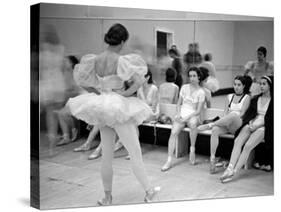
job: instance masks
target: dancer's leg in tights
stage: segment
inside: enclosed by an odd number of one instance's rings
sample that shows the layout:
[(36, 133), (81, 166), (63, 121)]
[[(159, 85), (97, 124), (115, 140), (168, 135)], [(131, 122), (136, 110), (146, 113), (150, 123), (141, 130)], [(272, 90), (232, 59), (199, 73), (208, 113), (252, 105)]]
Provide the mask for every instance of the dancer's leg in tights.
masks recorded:
[(59, 126), (58, 117), (56, 113), (53, 111), (56, 109), (55, 107), (51, 105), (46, 108), (46, 119), (47, 131), (50, 143), (49, 144), (50, 149), (52, 150), (54, 147), (57, 140), (58, 126)]
[(226, 127), (231, 133), (235, 133), (236, 130), (242, 125), (242, 121), (240, 117), (237, 114), (233, 113), (229, 113), (218, 120), (214, 122), (208, 124), (200, 125), (198, 128), (200, 131), (212, 128), (215, 126), (222, 127)]
[(74, 149), (75, 152), (82, 151), (86, 151), (91, 149), (91, 145), (94, 140), (94, 139), (98, 133), (100, 129), (99, 128), (96, 124), (91, 130), (89, 134), (85, 143), (84, 143), (80, 146)]
[(113, 155), (114, 146), (116, 135), (115, 131), (111, 128), (107, 127), (102, 127), (100, 128), (101, 138), (101, 143), (103, 154), (102, 153), (101, 168), (101, 173), (104, 190), (105, 194), (105, 198), (111, 198), (112, 187), (113, 173), (112, 162), (114, 154)]
[(189, 135), (191, 144), (190, 147), (190, 152), (189, 159), (191, 163), (191, 164), (195, 165), (195, 146), (198, 132), (197, 127), (199, 123), (199, 121), (198, 117), (192, 117), (188, 122), (187, 124), (190, 129)]
[(172, 157), (174, 153), (175, 149), (175, 145), (178, 138), (179, 134), (184, 127), (185, 125), (185, 123), (176, 122), (176, 120), (173, 124), (171, 131), (171, 132), (168, 143), (168, 157)]
[(166, 162), (161, 169), (163, 171), (167, 171), (171, 166), (171, 164), (173, 156), (175, 149), (175, 147), (179, 134), (184, 127), (185, 125), (185, 123), (182, 123), (175, 121), (173, 124), (171, 131), (171, 132), (168, 143), (168, 157)]
[(211, 160), (214, 160), (215, 158), (216, 152), (219, 142), (219, 136), (222, 134), (224, 134), (228, 132), (228, 130), (224, 127), (215, 126), (212, 128), (212, 132), (210, 140), (210, 156)]
[(246, 163), (251, 151), (260, 143), (263, 141), (264, 137), (264, 127), (260, 128), (259, 128), (252, 133), (244, 146), (242, 152), (236, 165), (234, 169), (235, 171), (239, 171), (242, 167)]
[(195, 145), (197, 137), (198, 131), (197, 132), (197, 127), (199, 123), (199, 121), (198, 117), (192, 117), (188, 122), (187, 124), (190, 129), (190, 134), (189, 132), (190, 137), (191, 147), (193, 147), (195, 150)]
[(151, 187), (144, 167), (144, 163), (143, 163), (141, 150), (139, 141), (137, 133), (136, 127), (133, 123), (129, 122), (128, 122), (121, 125), (116, 126), (115, 129), (116, 132), (123, 144), (129, 153), (132, 165), (132, 168), (135, 175), (145, 191), (147, 191), (152, 188)]
[[(238, 118), (238, 120), (241, 120), (239, 116), (237, 114), (233, 113), (230, 113), (226, 115), (213, 123), (213, 126), (216, 126), (227, 127), (231, 126), (233, 122), (236, 123)], [(239, 128), (238, 126), (237, 130)], [(242, 122), (241, 123), (242, 125)]]
[(251, 133), (249, 127), (249, 125), (247, 125), (243, 127), (236, 139), (235, 139), (230, 161), (229, 166), (235, 167), (236, 164), (241, 154), (241, 151), (242, 147), (244, 144), (248, 139)]

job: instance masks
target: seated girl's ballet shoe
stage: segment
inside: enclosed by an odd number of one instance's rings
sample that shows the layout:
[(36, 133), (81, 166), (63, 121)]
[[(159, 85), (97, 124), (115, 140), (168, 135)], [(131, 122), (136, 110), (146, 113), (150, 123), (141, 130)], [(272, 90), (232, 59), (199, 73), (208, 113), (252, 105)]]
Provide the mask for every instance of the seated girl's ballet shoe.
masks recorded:
[(144, 202), (149, 203), (154, 202), (154, 199), (159, 191), (161, 190), (161, 187), (155, 187), (151, 189), (150, 189), (147, 191), (146, 192), (145, 199), (144, 197)]
[(93, 160), (98, 158), (102, 155), (101, 150), (99, 151), (95, 150), (90, 156), (89, 154), (88, 160)]
[(91, 131), (93, 129), (93, 125), (87, 125), (86, 129), (89, 131)]
[(272, 170), (271, 166), (269, 165), (262, 165), (261, 164), (260, 169), (267, 172), (271, 172)]
[(60, 146), (65, 145), (71, 142), (71, 140), (66, 138), (64, 138), (60, 140), (56, 145), (56, 146)]
[(190, 152), (189, 157), (189, 161), (191, 165), (196, 165), (196, 161), (195, 156), (196, 158), (195, 153), (196, 152)]
[(123, 149), (123, 144), (119, 141), (117, 141), (114, 148), (114, 152), (115, 152), (121, 149), (122, 147)]
[(130, 155), (127, 155), (125, 158), (125, 160), (130, 160)]
[(212, 129), (213, 125), (213, 123), (208, 123), (210, 124), (206, 124), (198, 126), (197, 129), (199, 131), (209, 130)]
[(253, 167), (256, 169), (261, 169), (261, 165), (260, 167), (259, 162), (258, 164), (257, 162), (253, 164)]
[(82, 144), (82, 145), (78, 147), (73, 150), (74, 152), (87, 151), (91, 149), (91, 145), (86, 143)]
[(105, 206), (113, 204), (112, 203), (112, 196), (111, 196), (108, 198), (105, 197), (100, 200), (97, 201), (97, 205), (100, 206)]
[(228, 167), (220, 178), (221, 182), (224, 183), (230, 182), (233, 178), (234, 174), (234, 172), (233, 168)]
[(167, 162), (162, 166), (161, 171), (163, 172), (167, 171), (172, 167), (171, 162)]

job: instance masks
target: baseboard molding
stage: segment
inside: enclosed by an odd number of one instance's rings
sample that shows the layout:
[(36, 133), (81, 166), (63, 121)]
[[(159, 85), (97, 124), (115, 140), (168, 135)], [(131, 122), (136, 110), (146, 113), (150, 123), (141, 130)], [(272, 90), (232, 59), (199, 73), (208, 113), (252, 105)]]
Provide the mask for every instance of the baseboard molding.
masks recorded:
[(212, 96), (216, 96), (225, 95), (232, 93), (234, 93), (234, 91), (233, 87), (229, 88), (226, 88), (220, 89), (217, 91), (213, 93), (212, 92)]

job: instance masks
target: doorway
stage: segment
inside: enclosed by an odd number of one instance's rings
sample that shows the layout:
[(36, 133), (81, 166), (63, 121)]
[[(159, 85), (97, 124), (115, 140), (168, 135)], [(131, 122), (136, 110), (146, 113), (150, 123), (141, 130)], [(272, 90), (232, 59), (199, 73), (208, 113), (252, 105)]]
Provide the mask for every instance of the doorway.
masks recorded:
[(174, 36), (174, 32), (171, 31), (171, 30), (156, 28), (155, 33), (155, 38), (156, 50), (156, 54), (155, 54), (157, 59), (158, 59), (164, 56), (167, 56), (169, 50), (173, 44)]

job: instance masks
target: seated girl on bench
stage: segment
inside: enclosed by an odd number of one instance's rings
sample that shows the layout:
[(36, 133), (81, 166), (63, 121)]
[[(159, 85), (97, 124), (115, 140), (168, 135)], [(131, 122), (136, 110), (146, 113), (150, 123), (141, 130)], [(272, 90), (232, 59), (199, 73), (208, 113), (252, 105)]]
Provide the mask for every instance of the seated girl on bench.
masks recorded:
[(199, 68), (195, 67), (191, 67), (188, 72), (188, 75), (190, 80), (190, 84), (183, 85), (180, 91), (179, 99), (177, 105), (177, 113), (174, 120), (169, 140), (168, 145), (168, 157), (166, 162), (161, 169), (162, 171), (166, 171), (171, 168), (172, 162), (172, 158), (175, 148), (176, 140), (179, 134), (183, 128), (187, 125), (190, 129), (190, 133), (189, 133), (191, 144), (189, 158), (191, 164), (195, 166), (195, 144), (197, 136), (197, 127), (200, 122), (200, 115), (204, 105), (205, 101), (205, 93), (201, 85), (204, 80), (203, 75)]
[(226, 99), (224, 116), (218, 120), (214, 122), (207, 124), (199, 126), (198, 129), (200, 131), (212, 129), (211, 141), (210, 150), (210, 173), (212, 174), (216, 173), (215, 156), (219, 141), (219, 135), (230, 133), (234, 134), (242, 125), (242, 117), (247, 109), (249, 105), (250, 101), (249, 91), (251, 84), (251, 77), (239, 75), (235, 77), (233, 86), (235, 93), (228, 95)]

